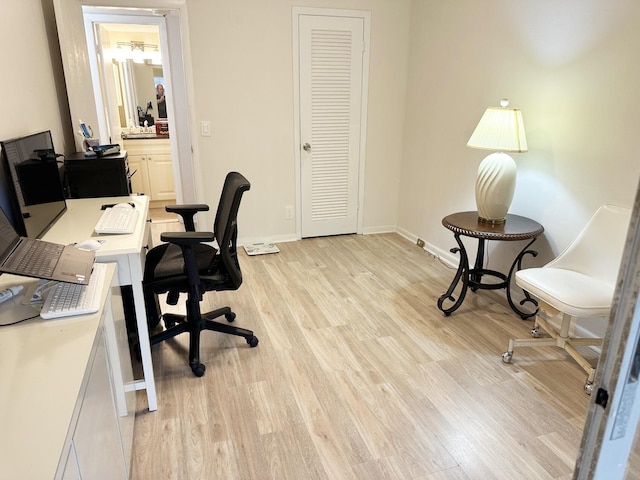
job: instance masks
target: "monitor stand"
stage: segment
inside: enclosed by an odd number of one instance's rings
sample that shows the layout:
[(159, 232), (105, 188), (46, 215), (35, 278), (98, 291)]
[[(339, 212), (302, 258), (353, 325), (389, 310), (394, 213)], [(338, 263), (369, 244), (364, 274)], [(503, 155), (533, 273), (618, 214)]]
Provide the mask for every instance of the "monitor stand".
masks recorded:
[(29, 301), (39, 282), (29, 281), (23, 284), (23, 288), (21, 292), (0, 304), (0, 326), (5, 326), (17, 323), (38, 316), (42, 303), (30, 304)]

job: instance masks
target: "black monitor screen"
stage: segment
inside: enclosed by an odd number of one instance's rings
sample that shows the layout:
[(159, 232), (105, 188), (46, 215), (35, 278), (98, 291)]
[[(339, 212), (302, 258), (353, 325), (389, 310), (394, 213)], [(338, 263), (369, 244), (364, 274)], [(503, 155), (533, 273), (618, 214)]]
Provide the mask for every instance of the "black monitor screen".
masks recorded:
[(66, 209), (66, 205), (61, 178), (61, 174), (50, 131), (45, 131), (39, 133), (0, 142), (2, 149), (2, 159), (8, 186), (12, 193), (12, 222), (18, 234), (32, 238), (40, 238), (54, 222)]

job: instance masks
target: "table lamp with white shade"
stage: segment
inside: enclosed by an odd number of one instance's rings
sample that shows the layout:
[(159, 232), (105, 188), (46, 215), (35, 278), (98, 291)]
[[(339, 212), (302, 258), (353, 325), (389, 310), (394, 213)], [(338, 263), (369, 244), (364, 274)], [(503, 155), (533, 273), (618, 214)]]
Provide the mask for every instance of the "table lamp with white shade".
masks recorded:
[(493, 107), (487, 108), (467, 143), (468, 147), (498, 151), (487, 156), (480, 164), (476, 183), (476, 199), (478, 214), (481, 221), (495, 224), (504, 223), (515, 191), (516, 175), (517, 168), (515, 162), (506, 152), (527, 152), (527, 145), (521, 111), (518, 109), (508, 108), (509, 100), (503, 99), (500, 103), (501, 107)]

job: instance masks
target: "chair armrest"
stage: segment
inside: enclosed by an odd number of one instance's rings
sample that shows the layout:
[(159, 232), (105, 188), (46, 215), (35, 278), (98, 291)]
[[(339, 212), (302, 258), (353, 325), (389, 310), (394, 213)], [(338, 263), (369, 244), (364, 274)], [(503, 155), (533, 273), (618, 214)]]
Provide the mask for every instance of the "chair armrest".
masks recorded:
[(215, 237), (213, 232), (166, 232), (161, 234), (161, 240), (179, 246), (183, 254), (185, 272), (193, 295), (197, 298), (202, 299), (202, 293), (200, 289), (200, 278), (198, 268), (198, 263), (195, 254), (195, 245), (213, 241)]
[(194, 219), (197, 212), (209, 210), (209, 206), (205, 204), (182, 204), (180, 205), (169, 205), (165, 206), (165, 210), (171, 213), (175, 213), (181, 216), (183, 220), (186, 230), (191, 232), (195, 231), (195, 226)]
[(187, 232), (165, 232), (160, 235), (160, 240), (178, 245), (190, 245), (207, 242), (211, 242), (214, 240), (214, 236), (213, 232), (195, 232), (191, 231)]

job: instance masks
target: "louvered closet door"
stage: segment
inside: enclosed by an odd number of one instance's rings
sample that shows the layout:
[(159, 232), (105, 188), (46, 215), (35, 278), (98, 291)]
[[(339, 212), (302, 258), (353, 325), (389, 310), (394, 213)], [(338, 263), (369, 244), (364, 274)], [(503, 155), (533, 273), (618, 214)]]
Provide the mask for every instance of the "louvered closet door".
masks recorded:
[(302, 15), (299, 22), (300, 67), (301, 197), (302, 237), (306, 237), (352, 233), (357, 231), (361, 112), (362, 92), (363, 18), (311, 16)]

